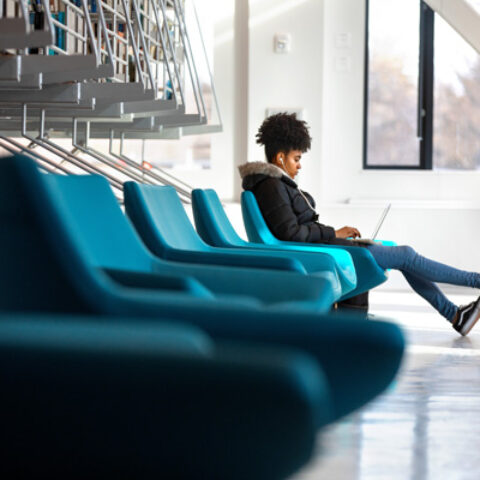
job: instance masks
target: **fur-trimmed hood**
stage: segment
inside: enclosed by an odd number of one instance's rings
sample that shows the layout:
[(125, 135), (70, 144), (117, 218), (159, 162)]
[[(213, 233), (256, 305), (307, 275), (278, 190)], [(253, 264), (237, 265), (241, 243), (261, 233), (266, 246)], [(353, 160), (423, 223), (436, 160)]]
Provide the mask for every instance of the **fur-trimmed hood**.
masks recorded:
[(270, 163), (259, 161), (255, 162), (248, 162), (238, 167), (239, 172), (242, 179), (249, 175), (253, 175), (260, 174), (268, 176), (275, 178), (281, 178), (285, 173), (278, 167)]
[(267, 178), (277, 178), (297, 188), (297, 184), (280, 168), (270, 163), (259, 161), (256, 162), (248, 162), (238, 167), (240, 175), (243, 181), (242, 183), (244, 190), (250, 190), (257, 184)]

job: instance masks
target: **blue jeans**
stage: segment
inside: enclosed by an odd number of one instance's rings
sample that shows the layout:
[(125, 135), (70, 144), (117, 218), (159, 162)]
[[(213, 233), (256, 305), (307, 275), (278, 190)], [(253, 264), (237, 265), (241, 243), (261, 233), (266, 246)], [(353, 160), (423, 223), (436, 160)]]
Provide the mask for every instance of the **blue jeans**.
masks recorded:
[(371, 245), (367, 247), (380, 267), (384, 269), (395, 269), (401, 271), (407, 281), (414, 290), (427, 301), (443, 316), (448, 320), (452, 321), (457, 311), (458, 307), (447, 299), (434, 282), (445, 283), (476, 288), (480, 288), (480, 274), (461, 270), (430, 260), (418, 254), (411, 246), (386, 246), (380, 245)]

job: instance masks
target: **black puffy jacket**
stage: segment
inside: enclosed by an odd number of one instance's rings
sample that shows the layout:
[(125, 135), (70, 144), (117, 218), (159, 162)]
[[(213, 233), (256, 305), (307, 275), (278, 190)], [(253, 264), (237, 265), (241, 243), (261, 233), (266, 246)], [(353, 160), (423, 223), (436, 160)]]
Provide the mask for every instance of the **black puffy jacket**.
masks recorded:
[(264, 162), (250, 162), (239, 167), (239, 171), (243, 181), (242, 185), (245, 190), (252, 191), (255, 196), (266, 223), (274, 236), (281, 240), (300, 242), (323, 243), (329, 243), (335, 240), (335, 228), (318, 223), (318, 215), (315, 210), (315, 202), (309, 194), (300, 190), (294, 180), (289, 177), (279, 168), (272, 164)]

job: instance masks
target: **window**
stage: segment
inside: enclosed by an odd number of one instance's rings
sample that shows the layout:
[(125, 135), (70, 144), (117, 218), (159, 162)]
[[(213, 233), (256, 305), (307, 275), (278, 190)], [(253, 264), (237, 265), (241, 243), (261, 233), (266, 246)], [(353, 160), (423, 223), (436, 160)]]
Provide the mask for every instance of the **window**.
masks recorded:
[[(369, 54), (368, 71), (368, 135), (367, 166), (419, 166), (419, 144), (416, 134), (417, 98), (419, 72), (418, 67), (419, 17), (418, 0), (370, 0), (369, 30), (368, 49)], [(402, 21), (390, 22), (392, 18)], [(405, 41), (398, 40), (403, 37)]]
[[(425, 3), (418, 0), (367, 0), (367, 38), (365, 106), (365, 139), (364, 168), (398, 168), (448, 170), (480, 170), (480, 79), (480, 56), (439, 16), (435, 14)], [(480, 9), (480, 0), (467, 0), (476, 8)]]
[(434, 111), (433, 164), (435, 169), (480, 169), (480, 57), (439, 15), (435, 20), (435, 55)]

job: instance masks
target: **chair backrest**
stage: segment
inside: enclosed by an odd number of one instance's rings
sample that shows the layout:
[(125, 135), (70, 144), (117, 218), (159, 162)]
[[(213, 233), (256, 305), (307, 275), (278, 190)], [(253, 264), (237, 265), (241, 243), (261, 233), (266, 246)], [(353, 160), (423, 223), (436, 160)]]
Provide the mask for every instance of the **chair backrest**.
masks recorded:
[(254, 195), (251, 191), (244, 191), (241, 195), (241, 202), (242, 214), (247, 235), (251, 242), (274, 245), (279, 243), (278, 239), (273, 236), (264, 219)]
[[(215, 347), (207, 336), (195, 328), (138, 321), (114, 321), (107, 323), (103, 317), (71, 315), (0, 315), (0, 351), (2, 395), (0, 406), (8, 414), (2, 420), (2, 461), (0, 472), (2, 478), (30, 478), (35, 477), (55, 479), (80, 478), (106, 478), (120, 471), (129, 472), (126, 477), (135, 477), (140, 473), (141, 478), (173, 478), (164, 475), (167, 454), (162, 451), (163, 459), (158, 456), (158, 431), (170, 439), (182, 412), (189, 410), (189, 406), (179, 401), (183, 392), (175, 388), (176, 374), (188, 380), (188, 365), (191, 376), (195, 375), (195, 360), (209, 366)], [(172, 398), (171, 390), (179, 392)], [(169, 449), (170, 455), (176, 450)]]
[(22, 155), (0, 158), (0, 250), (2, 254), (0, 273), (0, 311), (39, 311), (89, 313), (95, 310), (92, 298), (102, 281), (107, 281), (96, 272), (90, 270), (86, 264), (85, 253), (77, 242), (74, 234), (66, 228), (59, 214), (57, 202), (52, 196), (45, 181), (46, 175), (41, 174), (32, 159)]
[(64, 220), (75, 234), (88, 256), (90, 263), (95, 266), (138, 271), (150, 271), (153, 259), (133, 227), (122, 211), (106, 179), (96, 175), (47, 175), (46, 181), (57, 198)]
[(157, 255), (164, 256), (166, 250), (173, 249), (203, 251), (210, 248), (199, 237), (189, 219), (177, 193), (173, 187), (169, 186), (145, 185), (130, 181), (124, 184), (124, 191), (125, 211), (149, 249)]
[(224, 210), (220, 200), (216, 192), (212, 189), (196, 189), (192, 191), (192, 204), (195, 223), (197, 231), (204, 241), (211, 245), (221, 247), (239, 247), (245, 245), (245, 241), (237, 234)]

